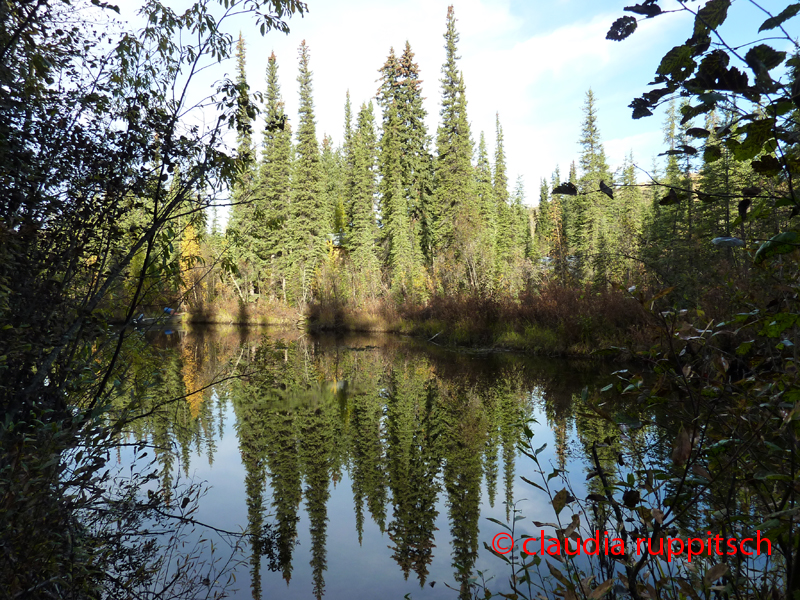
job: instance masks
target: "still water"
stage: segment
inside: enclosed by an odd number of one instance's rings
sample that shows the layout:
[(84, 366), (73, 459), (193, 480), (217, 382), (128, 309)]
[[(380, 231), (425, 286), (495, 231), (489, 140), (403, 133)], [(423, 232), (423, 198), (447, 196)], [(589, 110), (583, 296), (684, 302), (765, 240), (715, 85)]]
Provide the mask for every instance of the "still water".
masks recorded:
[[(311, 336), (298, 331), (207, 328), (151, 334), (157, 384), (148, 391), (154, 414), (135, 422), (130, 434), (159, 448), (156, 466), (166, 486), (205, 481), (207, 490), (194, 517), (216, 528), (260, 534), (249, 537), (230, 592), (233, 598), (404, 598), (423, 599), (468, 597), (470, 581), (489, 579), (492, 591), (507, 591), (509, 572), (503, 562), (484, 548), (502, 528), (490, 519), (511, 523), (514, 504), (527, 519), (518, 523), (518, 533), (533, 528), (532, 520), (553, 521), (553, 510), (542, 493), (522, 481), (521, 474), (533, 479), (531, 462), (517, 451), (518, 423), (529, 422), (538, 444), (548, 444), (540, 458), (543, 464), (580, 473), (585, 444), (602, 435), (593, 421), (580, 420), (580, 389), (609, 379), (608, 370), (591, 363), (535, 359), (507, 353), (453, 352), (432, 344), (391, 336)], [(178, 398), (193, 390), (202, 390), (160, 408), (164, 398)]]

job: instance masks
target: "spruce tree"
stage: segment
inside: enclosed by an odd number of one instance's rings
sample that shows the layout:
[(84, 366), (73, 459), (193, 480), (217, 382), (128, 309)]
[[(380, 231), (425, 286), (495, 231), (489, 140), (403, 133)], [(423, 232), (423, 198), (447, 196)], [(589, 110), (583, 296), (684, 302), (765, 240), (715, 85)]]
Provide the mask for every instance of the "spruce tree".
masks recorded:
[(488, 291), (493, 285), (495, 274), (497, 246), (498, 222), (497, 207), (492, 182), (492, 172), (485, 141), (485, 133), (481, 132), (478, 150), (477, 163), (475, 169), (475, 188), (482, 224), (479, 232), (478, 241), (482, 250), (483, 263), (479, 266), (481, 274), (481, 287)]
[(233, 258), (239, 266), (238, 278), (245, 295), (241, 300), (246, 300), (258, 287), (254, 282), (260, 279), (259, 261), (256, 252), (258, 233), (254, 226), (254, 215), (257, 208), (252, 204), (255, 181), (255, 168), (252, 135), (252, 122), (255, 117), (255, 107), (250, 103), (249, 90), (246, 75), (246, 46), (240, 31), (236, 49), (236, 77), (235, 81), (238, 108), (236, 117), (237, 135), (237, 154), (246, 158), (244, 170), (239, 174), (232, 190), (232, 208), (227, 232), (233, 243)]
[(406, 197), (409, 214), (409, 221), (413, 238), (414, 268), (418, 271), (425, 257), (425, 217), (430, 200), (433, 181), (433, 158), (429, 152), (430, 140), (425, 122), (427, 113), (423, 105), (423, 99), (418, 65), (414, 60), (414, 54), (407, 40), (399, 62), (399, 78), (396, 98), (398, 102), (398, 113), (401, 121), (402, 171), (403, 188)]
[(523, 257), (527, 259), (531, 259), (533, 255), (532, 213), (525, 204), (526, 195), (522, 176), (520, 175), (517, 179), (513, 196), (514, 222), (514, 236), (517, 241), (517, 246)]
[(642, 266), (635, 258), (639, 252), (639, 245), (643, 231), (644, 217), (646, 210), (645, 199), (637, 182), (634, 156), (631, 150), (623, 165), (620, 195), (621, 211), (622, 218), (620, 219), (618, 245), (620, 251), (624, 256), (624, 266), (623, 281), (631, 281), (634, 275)]
[[(432, 175), (432, 158), (428, 149), (429, 141), (425, 120), (427, 114), (424, 108), (418, 66), (414, 61), (414, 54), (407, 41), (403, 53), (398, 60), (392, 48), (381, 70), (381, 87), (377, 98), (383, 111), (383, 126), (385, 131), (390, 107), (393, 103), (397, 111), (397, 132), (400, 148), (401, 185), (406, 202), (409, 226), (412, 234), (412, 252), (414, 270), (420, 272), (422, 264), (429, 256), (428, 222), (427, 218)], [(389, 214), (382, 211), (382, 219), (387, 221)]]
[[(238, 106), (236, 123), (237, 127), (237, 151), (240, 156), (246, 156), (251, 168), (255, 161), (252, 136), (252, 122), (257, 114), (255, 108), (250, 101), (249, 88), (246, 77), (246, 48), (243, 36), (240, 31), (236, 49), (236, 68), (237, 74), (235, 83), (237, 92), (237, 100)], [(249, 173), (252, 178), (252, 169)]]
[(321, 185), (322, 177), (319, 148), (317, 143), (312, 91), (312, 73), (309, 67), (309, 50), (304, 39), (299, 48), (299, 68), (298, 81), (300, 88), (299, 118), (292, 186), (292, 204), (290, 228), (290, 245), (295, 299), (304, 303), (311, 299), (315, 275), (325, 255), (327, 236), (332, 230), (330, 216), (322, 201)]
[(272, 294), (286, 301), (289, 231), (287, 225), (290, 215), (291, 143), (291, 133), (284, 107), (279, 85), (277, 60), (273, 51), (268, 60), (266, 78), (267, 87), (264, 117), (264, 134), (262, 148), (262, 157), (256, 189), (255, 199), (260, 215), (258, 222), (260, 234), (259, 257), (266, 264), (269, 275), (269, 287)]
[[(570, 278), (569, 264), (567, 260), (568, 254), (568, 242), (566, 234), (566, 224), (567, 200), (570, 196), (552, 194), (549, 211), (550, 217), (552, 236), (549, 240), (549, 244), (554, 272), (557, 279), (563, 286)], [(557, 165), (551, 177), (551, 190), (556, 189), (561, 183), (560, 169)]]
[(497, 227), (496, 240), (498, 267), (506, 261), (511, 248), (506, 232), (510, 222), (508, 183), (503, 131), (499, 118), (499, 113), (496, 113), (496, 130), (495, 153), (493, 184), (493, 194), (496, 205), (496, 211)]
[(392, 290), (397, 295), (406, 296), (412, 292), (414, 271), (414, 259), (412, 238), (408, 215), (408, 207), (402, 184), (402, 149), (400, 135), (401, 126), (396, 103), (393, 102), (388, 108), (381, 141), (380, 168), (382, 176), (381, 185), (382, 211), (381, 216), (386, 256), (386, 262), (389, 272)]
[(580, 163), (581, 175), (578, 187), (580, 194), (575, 197), (574, 221), (572, 223), (572, 234), (579, 273), (583, 277), (591, 280), (594, 263), (600, 265), (607, 257), (597, 257), (602, 236), (604, 243), (602, 251), (607, 249), (605, 242), (608, 224), (608, 196), (599, 191), (601, 181), (607, 185), (613, 182), (608, 168), (597, 122), (597, 112), (594, 95), (591, 89), (587, 92), (583, 110), (584, 116), (579, 143), (581, 147)]
[(430, 212), (430, 236), (433, 257), (443, 253), (445, 249), (464, 241), (464, 237), (472, 234), (479, 217), (475, 200), (473, 168), (471, 162), (473, 151), (468, 118), (466, 96), (463, 75), (458, 67), (457, 45), (459, 38), (452, 4), (448, 7), (445, 37), (446, 60), (442, 68), (442, 104), (439, 127), (437, 133), (437, 154), (434, 183), (435, 195)]
[(342, 206), (336, 208), (334, 223), (334, 229), (343, 241), (345, 247), (349, 247), (349, 238), (352, 221), (354, 177), (354, 154), (352, 120), (352, 109), (349, 89), (346, 94), (344, 134), (343, 143), (341, 148), (342, 166), (343, 200)]
[(344, 221), (344, 202), (345, 186), (344, 175), (345, 171), (341, 154), (334, 146), (331, 136), (324, 134), (321, 146), (320, 162), (322, 178), (321, 183), (321, 196), (319, 202), (320, 212), (324, 221), (328, 224), (326, 236), (333, 233), (333, 242), (338, 245), (342, 239), (337, 237), (336, 223)]
[(484, 223), (484, 229), (490, 238), (489, 242), (493, 250), (496, 244), (497, 228), (497, 206), (492, 181), (492, 172), (485, 141), (485, 134), (481, 132), (478, 150), (477, 163), (475, 169), (475, 186), (480, 213)]
[(508, 198), (508, 182), (504, 144), (504, 138), (502, 126), (499, 117), (499, 113), (496, 113), (496, 139), (494, 169), (493, 183), (494, 195), (496, 201), (499, 205), (507, 202)]
[(552, 238), (552, 209), (550, 198), (549, 186), (545, 178), (540, 178), (539, 201), (535, 214), (534, 244), (535, 254), (538, 257), (545, 257), (550, 258), (550, 246)]
[(377, 185), (376, 161), (377, 157), (377, 145), (373, 107), (371, 103), (362, 105), (358, 115), (357, 129), (352, 139), (353, 159), (352, 213), (352, 223), (349, 244), (356, 280), (354, 287), (364, 296), (376, 297), (380, 284), (380, 265), (378, 260), (376, 243), (378, 236), (374, 207)]

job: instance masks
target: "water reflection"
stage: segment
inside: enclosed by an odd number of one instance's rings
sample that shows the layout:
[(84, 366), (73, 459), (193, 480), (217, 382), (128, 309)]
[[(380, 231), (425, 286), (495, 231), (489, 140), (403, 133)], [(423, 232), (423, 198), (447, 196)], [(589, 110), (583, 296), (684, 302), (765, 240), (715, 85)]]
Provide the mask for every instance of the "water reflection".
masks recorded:
[[(250, 592), (256, 600), (268, 595), (262, 589), (265, 569), (278, 571), (288, 585), (298, 560), (299, 524), (307, 518), (311, 546), (302, 553), (310, 558), (312, 592), (318, 599), (325, 595), (328, 555), (328, 525), (343, 520), (343, 514), (329, 514), (330, 491), (345, 480), (350, 484), (358, 546), (365, 544), (364, 535), (381, 535), (404, 578), (418, 581), (421, 592), (431, 593), (431, 563), (450, 554), (451, 584), (466, 598), (479, 554), (479, 530), (486, 507), (504, 506), (506, 520), (515, 498), (517, 424), (540, 410), (555, 433), (557, 463), (564, 467), (575, 393), (597, 374), (591, 365), (526, 360), (510, 355), (475, 356), (454, 353), (396, 338), (354, 337), (311, 337), (296, 331), (267, 334), (248, 330), (199, 330), (154, 337), (154, 355), (142, 362), (158, 372), (157, 384), (147, 391), (144, 409), (150, 416), (134, 422), (134, 433), (162, 449), (159, 456), (162, 477), (169, 485), (179, 468), (188, 475), (193, 454), (204, 455), (211, 466), (226, 427), (226, 414), (235, 417), (233, 426), (244, 471), (245, 526), (250, 535)], [(351, 565), (354, 577), (371, 577), (356, 563)], [(449, 536), (436, 531), (445, 516)], [(163, 403), (197, 389), (182, 401)], [(604, 432), (582, 432), (594, 437)]]

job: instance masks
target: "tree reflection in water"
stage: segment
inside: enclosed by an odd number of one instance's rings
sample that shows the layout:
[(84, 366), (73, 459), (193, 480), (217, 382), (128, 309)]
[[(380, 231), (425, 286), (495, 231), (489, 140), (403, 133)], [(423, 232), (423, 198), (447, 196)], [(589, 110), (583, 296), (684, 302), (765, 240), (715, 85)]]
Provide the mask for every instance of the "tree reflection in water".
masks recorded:
[[(563, 468), (573, 394), (597, 371), (590, 365), (570, 365), (568, 382), (564, 379), (565, 362), (532, 361), (509, 355), (476, 356), (451, 352), (392, 337), (314, 338), (297, 331), (266, 335), (234, 329), (200, 329), (156, 338), (153, 364), (161, 365), (157, 382), (145, 395), (143, 410), (152, 414), (135, 422), (130, 434), (153, 441), (160, 449), (161, 478), (171, 482), (177, 467), (188, 473), (192, 448), (212, 462), (227, 406), (233, 409), (238, 446), (244, 470), (250, 557), (251, 592), (254, 598), (261, 599), (262, 566), (280, 571), (287, 584), (292, 580), (301, 510), (309, 520), (313, 593), (318, 599), (324, 595), (327, 554), (328, 503), (332, 489), (346, 473), (351, 483), (356, 532), (361, 545), (368, 517), (389, 540), (389, 551), (407, 580), (411, 574), (424, 586), (435, 554), (438, 510), (446, 507), (450, 541), (439, 545), (440, 554), (450, 553), (455, 585), (462, 597), (469, 597), (469, 584), (479, 552), (479, 532), (482, 501), (495, 506), (501, 469), (503, 490), (500, 501), (509, 505), (514, 501), (517, 424), (531, 417), (535, 409), (543, 408), (548, 422), (556, 431), (558, 460)], [(164, 398), (177, 398), (199, 389), (181, 401), (162, 405)]]

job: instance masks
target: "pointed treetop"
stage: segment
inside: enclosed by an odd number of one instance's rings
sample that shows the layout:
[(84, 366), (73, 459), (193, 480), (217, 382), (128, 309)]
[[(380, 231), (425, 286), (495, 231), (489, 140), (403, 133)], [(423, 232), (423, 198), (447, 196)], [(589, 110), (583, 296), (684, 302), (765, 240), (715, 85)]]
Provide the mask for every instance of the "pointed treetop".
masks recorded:
[(400, 65), (395, 54), (393, 47), (390, 47), (389, 54), (384, 64), (379, 70), (381, 77), (379, 78), (380, 86), (376, 95), (378, 101), (385, 111), (392, 101), (396, 96), (396, 89), (400, 75)]

